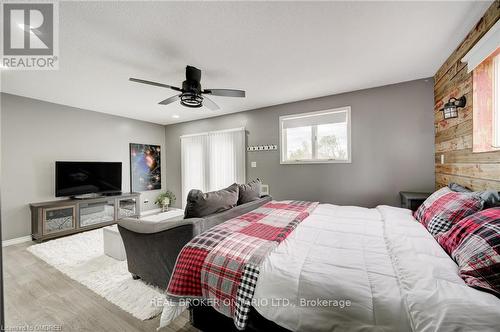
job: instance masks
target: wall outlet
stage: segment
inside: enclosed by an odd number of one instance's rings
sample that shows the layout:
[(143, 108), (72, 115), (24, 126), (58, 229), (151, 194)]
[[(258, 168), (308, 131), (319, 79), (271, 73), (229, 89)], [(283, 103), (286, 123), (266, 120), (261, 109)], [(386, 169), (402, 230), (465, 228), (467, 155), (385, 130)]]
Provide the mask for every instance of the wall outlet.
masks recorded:
[(445, 159), (444, 154), (441, 154), (440, 157), (441, 164), (444, 164), (445, 163)]
[(257, 166), (257, 163), (254, 161), (251, 162), (251, 167), (254, 168), (258, 167)]

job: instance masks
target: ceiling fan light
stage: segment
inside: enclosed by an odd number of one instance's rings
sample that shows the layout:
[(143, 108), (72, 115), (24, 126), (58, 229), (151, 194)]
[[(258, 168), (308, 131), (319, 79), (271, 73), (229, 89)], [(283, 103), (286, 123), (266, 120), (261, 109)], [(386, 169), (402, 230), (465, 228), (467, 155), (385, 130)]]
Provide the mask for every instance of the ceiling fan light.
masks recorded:
[(131, 77), (129, 80), (133, 82), (171, 89), (180, 92), (180, 94), (173, 96), (159, 102), (160, 105), (168, 105), (180, 100), (181, 105), (192, 108), (199, 108), (203, 106), (209, 110), (218, 110), (221, 108), (208, 97), (202, 97), (202, 94), (209, 94), (214, 96), (231, 97), (245, 97), (246, 93), (242, 90), (228, 89), (207, 89), (203, 90), (200, 82), (201, 78), (201, 70), (192, 66), (186, 66), (186, 80), (182, 82), (182, 88), (177, 87), (165, 84)]
[(203, 98), (201, 95), (195, 93), (189, 92), (184, 92), (186, 93), (181, 94), (180, 98), (181, 100), (181, 104), (187, 107), (196, 108), (198, 108), (202, 106)]

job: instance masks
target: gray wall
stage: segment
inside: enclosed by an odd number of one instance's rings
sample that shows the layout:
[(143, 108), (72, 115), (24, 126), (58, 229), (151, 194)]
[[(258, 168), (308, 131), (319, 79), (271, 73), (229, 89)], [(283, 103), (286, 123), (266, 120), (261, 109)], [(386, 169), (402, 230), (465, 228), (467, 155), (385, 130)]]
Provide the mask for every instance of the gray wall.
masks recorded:
[[(129, 168), (129, 143), (134, 142), (160, 145), (164, 148), (165, 138), (164, 126), (65, 106), (2, 93), (1, 98), (1, 147), (2, 151), (1, 166), (2, 185), (1, 189), (2, 205), (2, 240), (31, 235), (29, 203), (55, 199), (54, 192), (54, 161), (59, 160), (118, 161), (123, 163), (123, 191), (130, 191)], [(142, 204), (143, 209), (156, 208), (152, 203), (158, 191), (142, 192), (141, 200), (150, 199), (148, 204)], [(163, 149), (162, 158), (162, 174), (165, 174), (165, 164), (166, 156)], [(165, 188), (165, 177), (162, 178), (162, 188)]]
[[(247, 145), (279, 144), (279, 116), (351, 105), (352, 121), (352, 164), (343, 164), (279, 165), (279, 151), (247, 152), (247, 179), (259, 177), (270, 186), (270, 193), (276, 199), (299, 199), (371, 207), (381, 204), (399, 205), (398, 192), (402, 190), (429, 191), (434, 188), (434, 143), (433, 80), (430, 78), (370, 89), (296, 102), (202, 120), (166, 126), (167, 171), (166, 175), (167, 187), (180, 197), (181, 190), (180, 135), (245, 126), (247, 133)], [(249, 168), (252, 161), (257, 161), (257, 168)], [(179, 199), (175, 205), (182, 204)]]
[[(171, 189), (181, 198), (180, 135), (245, 126), (247, 132), (247, 145), (279, 144), (278, 117), (283, 115), (321, 110), (349, 105), (352, 109), (352, 164), (279, 165), (279, 151), (247, 152), (247, 179), (259, 177), (270, 186), (271, 193), (275, 199), (300, 199), (372, 207), (378, 204), (398, 205), (398, 191), (403, 190), (427, 191), (434, 189), (434, 144), (433, 83), (432, 78), (291, 103), (202, 120), (167, 126), (163, 126), (2, 93), (1, 98), (1, 117), (2, 236), (3, 240), (31, 235), (29, 203), (54, 199), (54, 160), (98, 160), (123, 162), (123, 191), (129, 190), (129, 160), (128, 151), (130, 142), (162, 145), (162, 187)], [(143, 204), (143, 209), (156, 208), (152, 203), (158, 191), (142, 193), (142, 200), (148, 199), (151, 203)], [(257, 168), (249, 168), (252, 161), (257, 162)], [(175, 205), (182, 205), (179, 198)]]

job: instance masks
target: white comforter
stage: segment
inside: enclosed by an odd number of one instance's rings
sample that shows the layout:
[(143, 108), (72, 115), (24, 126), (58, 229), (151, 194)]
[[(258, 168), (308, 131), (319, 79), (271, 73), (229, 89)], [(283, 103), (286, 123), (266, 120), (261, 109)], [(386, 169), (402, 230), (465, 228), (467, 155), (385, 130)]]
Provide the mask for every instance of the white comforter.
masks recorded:
[(292, 331), (500, 331), (500, 299), (490, 294), (468, 287), (458, 275), (458, 267), (421, 224), (417, 223), (408, 210), (385, 206), (380, 206), (375, 209), (322, 204), (267, 258), (261, 270), (254, 298), (254, 306), (261, 315)]

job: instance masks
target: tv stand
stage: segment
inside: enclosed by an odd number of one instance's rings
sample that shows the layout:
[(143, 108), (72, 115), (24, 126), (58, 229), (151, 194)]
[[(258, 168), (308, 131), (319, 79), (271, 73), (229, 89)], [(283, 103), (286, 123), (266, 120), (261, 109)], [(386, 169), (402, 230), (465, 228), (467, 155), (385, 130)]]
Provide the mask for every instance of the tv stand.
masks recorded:
[(71, 199), (76, 199), (81, 200), (97, 198), (104, 196), (101, 194), (94, 193), (90, 193), (88, 194), (83, 194), (79, 195), (71, 196)]
[(115, 224), (117, 220), (128, 217), (138, 217), (140, 214), (140, 193), (122, 193), (112, 196), (102, 196), (91, 198), (73, 198), (62, 200), (30, 204), (32, 223), (32, 238), (38, 242), (102, 227)]
[(118, 196), (122, 195), (122, 192), (108, 192), (106, 193), (102, 193), (102, 196), (108, 196), (106, 197), (114, 196)]

